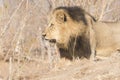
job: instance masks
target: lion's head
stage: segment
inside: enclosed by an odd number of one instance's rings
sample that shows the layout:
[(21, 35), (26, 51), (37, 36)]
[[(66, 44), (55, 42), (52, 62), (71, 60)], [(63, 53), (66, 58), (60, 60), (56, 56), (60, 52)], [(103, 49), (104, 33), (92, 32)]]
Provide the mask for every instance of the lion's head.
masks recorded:
[(50, 17), (49, 24), (48, 26), (43, 33), (43, 35), (45, 38), (47, 40), (51, 42), (57, 43), (58, 47), (63, 48), (63, 47), (66, 48), (68, 47), (68, 43), (69, 43), (71, 37), (75, 37), (83, 35), (86, 31), (88, 24), (88, 20), (86, 18), (85, 11), (82, 9), (78, 7), (59, 7), (55, 9), (54, 9), (51, 16)]

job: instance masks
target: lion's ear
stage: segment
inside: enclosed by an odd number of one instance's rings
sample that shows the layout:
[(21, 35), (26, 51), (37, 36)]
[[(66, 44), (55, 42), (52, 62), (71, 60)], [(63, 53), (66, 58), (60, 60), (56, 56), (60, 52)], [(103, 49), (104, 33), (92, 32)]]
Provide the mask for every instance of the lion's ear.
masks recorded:
[(97, 20), (93, 19), (95, 18), (93, 17), (89, 14), (84, 15), (86, 16), (87, 22), (89, 26), (93, 25), (93, 23)]
[(59, 23), (63, 23), (67, 21), (67, 15), (64, 13), (66, 12), (60, 11), (56, 13), (56, 19)]

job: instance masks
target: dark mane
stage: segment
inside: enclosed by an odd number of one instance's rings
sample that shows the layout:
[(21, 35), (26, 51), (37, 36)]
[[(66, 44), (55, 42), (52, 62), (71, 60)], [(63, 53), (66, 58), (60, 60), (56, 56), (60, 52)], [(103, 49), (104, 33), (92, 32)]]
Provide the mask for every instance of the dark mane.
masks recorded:
[[(55, 10), (63, 9), (64, 10), (69, 14), (72, 19), (78, 22), (83, 21), (85, 25), (87, 25), (87, 21), (85, 17), (85, 12), (86, 14), (85, 10), (84, 10), (81, 8), (77, 6), (73, 6), (75, 7), (57, 7)], [(86, 13), (91, 16), (91, 19), (92, 17), (95, 22), (94, 16), (93, 18), (90, 14)]]
[[(77, 58), (77, 57), (81, 58), (82, 57), (90, 58), (91, 52), (91, 48), (89, 32), (86, 28), (86, 32), (82, 35), (72, 36), (70, 36), (67, 46), (68, 46), (66, 50), (66, 48), (59, 48), (60, 56), (63, 57), (64, 57), (71, 60), (73, 59), (73, 57)], [(66, 17), (67, 16), (69, 15), (72, 20), (76, 22), (78, 22), (78, 25), (81, 21), (83, 23), (82, 25), (90, 26), (88, 25), (91, 23), (88, 23), (89, 17), (87, 16), (90, 16), (90, 20), (93, 19), (92, 21), (96, 21), (93, 16), (92, 16), (84, 10), (81, 8), (77, 6), (73, 6), (75, 7), (58, 7), (55, 9), (54, 9), (53, 13), (58, 10), (58, 11), (61, 10), (66, 13), (67, 13)], [(59, 43), (56, 45), (60, 45)], [(75, 26), (70, 25), (73, 27)], [(80, 27), (82, 27), (81, 25)]]

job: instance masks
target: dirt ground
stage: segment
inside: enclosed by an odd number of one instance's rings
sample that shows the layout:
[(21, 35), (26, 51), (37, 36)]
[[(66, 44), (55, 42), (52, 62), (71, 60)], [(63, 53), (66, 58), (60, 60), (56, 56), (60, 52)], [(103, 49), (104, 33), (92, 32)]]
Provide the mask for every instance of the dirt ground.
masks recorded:
[(54, 66), (51, 65), (51, 68), (49, 63), (33, 61), (15, 62), (8, 62), (0, 61), (0, 80), (120, 80), (120, 53), (117, 52), (111, 56), (97, 61), (92, 61), (85, 59), (80, 60), (80, 59), (74, 61), (70, 61), (65, 59), (61, 59), (58, 63), (54, 64)]

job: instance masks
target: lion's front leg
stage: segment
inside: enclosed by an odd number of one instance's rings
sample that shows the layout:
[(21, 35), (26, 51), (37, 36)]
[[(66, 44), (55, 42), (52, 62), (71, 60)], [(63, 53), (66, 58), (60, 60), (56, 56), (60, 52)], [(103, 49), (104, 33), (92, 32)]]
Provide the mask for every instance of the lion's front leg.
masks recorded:
[(90, 45), (91, 51), (90, 60), (95, 61), (96, 59), (95, 60), (96, 54), (96, 39), (95, 32), (91, 26), (90, 29)]
[(95, 61), (96, 60), (95, 56), (96, 58), (96, 50), (95, 49), (91, 49), (91, 51), (90, 60)]

